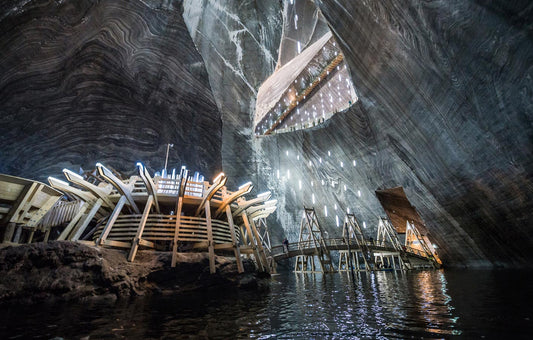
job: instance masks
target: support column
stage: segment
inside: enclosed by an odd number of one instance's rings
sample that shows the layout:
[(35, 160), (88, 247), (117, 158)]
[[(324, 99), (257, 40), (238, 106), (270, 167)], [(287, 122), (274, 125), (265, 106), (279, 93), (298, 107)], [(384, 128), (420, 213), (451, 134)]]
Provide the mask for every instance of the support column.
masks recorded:
[(16, 224), (13, 222), (11, 222), (7, 224), (4, 235), (3, 240), (3, 242), (11, 242), (13, 238), (15, 232)]
[(152, 195), (149, 195), (146, 204), (142, 217), (137, 230), (136, 235), (132, 243), (132, 246), (129, 253), (128, 257), (128, 261), (131, 262), (133, 261), (136, 255), (139, 245), (146, 223), (148, 217), (153, 203), (154, 199)]
[(178, 196), (178, 200), (176, 212), (176, 218), (175, 231), (173, 243), (173, 245), (171, 267), (175, 267), (176, 265), (177, 259), (178, 245), (178, 241), (179, 231), (181, 223), (181, 214), (183, 203), (183, 198)]
[(68, 236), (71, 232), (74, 227), (83, 215), (88, 207), (88, 203), (83, 203), (82, 207), (80, 207), (80, 209), (77, 213), (61, 233), (57, 239), (58, 240), (66, 240)]
[(244, 271), (242, 260), (240, 254), (240, 250), (238, 242), (236, 237), (235, 228), (234, 224), (230, 205), (227, 205), (225, 209), (226, 211), (227, 218), (230, 229), (230, 232), (232, 240), (235, 258), (236, 258), (236, 262), (238, 271), (238, 273), (243, 273)]
[(123, 207), (127, 200), (125, 196), (122, 196), (119, 200), (108, 221), (96, 243), (98, 245), (103, 245), (106, 240), (110, 232), (120, 213)]
[(32, 243), (35, 232), (35, 228), (32, 228), (32, 229), (28, 238), (27, 244), (28, 244)]
[(265, 271), (265, 268), (264, 268), (260, 257), (259, 256), (256, 245), (254, 241), (253, 233), (252, 233), (249, 221), (247, 216), (246, 213), (243, 213), (242, 216), (244, 224), (246, 228), (250, 244), (252, 247), (253, 252), (255, 259), (256, 257), (256, 262), (259, 270), (261, 271)]
[(103, 199), (98, 199), (95, 203), (92, 208), (80, 224), (76, 227), (74, 231), (74, 235), (71, 238), (71, 240), (76, 241), (79, 239), (87, 227), (90, 222), (96, 214), (100, 208), (103, 203)]
[(249, 221), (256, 240), (259, 254), (261, 257), (261, 261), (262, 261), (265, 268), (265, 269), (269, 269), (268, 262), (264, 249), (261, 242), (261, 239), (258, 232), (254, 222), (253, 219)]
[(211, 219), (210, 202), (208, 199), (205, 204), (205, 211), (207, 228), (208, 244), (209, 261), (210, 267), (210, 273), (212, 274), (216, 273), (214, 245), (212, 226)]

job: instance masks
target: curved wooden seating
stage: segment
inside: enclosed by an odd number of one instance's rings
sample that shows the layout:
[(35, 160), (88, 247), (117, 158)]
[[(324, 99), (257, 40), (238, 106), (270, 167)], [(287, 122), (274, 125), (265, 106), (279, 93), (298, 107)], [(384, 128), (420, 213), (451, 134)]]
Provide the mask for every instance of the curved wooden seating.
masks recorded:
[[(173, 241), (176, 228), (176, 215), (150, 214), (147, 219), (142, 236), (143, 239), (149, 241)], [(207, 219), (203, 217), (181, 216), (178, 234), (178, 241), (185, 242), (203, 242), (208, 241), (207, 223)], [(134, 215), (120, 215), (115, 222), (112, 229), (106, 239), (111, 240), (127, 242), (132, 242), (136, 234), (142, 215), (136, 214)], [(227, 222), (215, 219), (211, 219), (211, 223), (213, 232), (213, 241), (217, 244), (228, 243), (232, 243), (230, 226)], [(96, 231), (93, 237), (95, 240), (99, 238), (103, 230), (104, 226), (100, 226)], [(240, 233), (238, 228), (234, 228), (238, 238), (240, 241)]]

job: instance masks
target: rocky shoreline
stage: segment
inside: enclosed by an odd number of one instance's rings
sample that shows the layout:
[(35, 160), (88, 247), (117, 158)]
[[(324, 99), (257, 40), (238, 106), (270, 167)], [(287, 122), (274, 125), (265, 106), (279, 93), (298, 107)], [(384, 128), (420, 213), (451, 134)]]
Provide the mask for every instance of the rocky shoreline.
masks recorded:
[(139, 251), (134, 263), (126, 261), (127, 255), (124, 251), (94, 247), (74, 242), (64, 241), (55, 241), (47, 243), (39, 243), (17, 246), (12, 246), (0, 249), (0, 304), (19, 303), (30, 304), (42, 302), (57, 301), (115, 300), (128, 297), (159, 294), (177, 294), (195, 291), (219, 289), (229, 290), (234, 289), (259, 290), (268, 289), (270, 275), (256, 272), (254, 265), (249, 259), (244, 261), (245, 272), (239, 275), (234, 258), (216, 256), (216, 274), (210, 274), (207, 253), (180, 253), (176, 268), (170, 268), (171, 254), (167, 252)]

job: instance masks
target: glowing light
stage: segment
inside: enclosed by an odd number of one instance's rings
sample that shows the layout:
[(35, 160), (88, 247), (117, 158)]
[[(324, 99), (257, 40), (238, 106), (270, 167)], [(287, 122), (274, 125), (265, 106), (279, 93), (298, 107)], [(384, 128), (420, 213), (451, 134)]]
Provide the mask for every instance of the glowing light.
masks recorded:
[(328, 152), (328, 156), (331, 156), (331, 152), (329, 150)]
[(327, 207), (328, 206), (324, 206), (324, 212), (326, 218), (327, 216), (327, 212), (328, 214)]
[(320, 156), (319, 161), (321, 164), (322, 162), (322, 158)]
[(353, 165), (355, 168), (356, 164), (356, 160), (353, 160)]
[(288, 157), (289, 155), (289, 151), (287, 149), (286, 154)]
[(337, 210), (337, 204), (334, 204), (334, 210)]
[(252, 182), (247, 182), (237, 188), (240, 190), (246, 187), (246, 186), (250, 186), (251, 187)]
[(299, 182), (299, 188), (301, 191), (302, 187), (302, 183), (301, 180), (297, 181)]
[(281, 178), (280, 177), (280, 172), (278, 168), (277, 173), (277, 179)]
[(350, 213), (350, 209), (348, 207), (347, 209), (347, 213), (349, 214)]
[(218, 174), (213, 181), (213, 183), (215, 183), (219, 181), (224, 175), (224, 173), (222, 172)]
[(344, 186), (344, 191), (348, 190), (347, 189), (347, 186), (345, 184)]
[(321, 180), (322, 185), (326, 185), (325, 184), (324, 180)]
[(337, 215), (335, 217), (337, 227), (339, 227), (339, 219)]
[(290, 179), (290, 171), (288, 168), (287, 173), (287, 178)]
[(363, 227), (366, 228), (366, 222), (364, 220), (363, 225)]
[(360, 196), (361, 198), (361, 192), (359, 189), (357, 193), (359, 198)]
[(344, 166), (343, 162), (341, 160), (340, 164), (341, 168)]
[(271, 193), (270, 191), (266, 191), (268, 192), (264, 192), (256, 196), (259, 198), (266, 197), (272, 194)]
[(315, 204), (315, 196), (313, 192), (312, 197), (312, 203)]

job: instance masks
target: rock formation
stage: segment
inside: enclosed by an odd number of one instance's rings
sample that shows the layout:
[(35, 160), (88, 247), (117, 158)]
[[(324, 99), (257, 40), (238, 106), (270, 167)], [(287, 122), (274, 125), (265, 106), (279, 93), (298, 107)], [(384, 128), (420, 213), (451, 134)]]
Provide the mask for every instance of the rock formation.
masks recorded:
[(244, 261), (245, 273), (238, 274), (234, 259), (221, 257), (217, 257), (217, 274), (210, 274), (207, 255), (198, 253), (180, 254), (177, 267), (170, 268), (171, 253), (159, 253), (151, 251), (141, 251), (134, 262), (127, 262), (125, 253), (117, 250), (92, 247), (69, 241), (55, 241), (47, 243), (38, 243), (0, 249), (0, 304), (15, 301), (19, 303), (34, 303), (42, 301), (64, 301), (98, 299), (114, 300), (137, 295), (164, 294), (176, 294), (191, 291), (202, 291), (212, 287), (228, 289), (257, 289), (266, 287), (265, 277), (256, 274), (252, 261)]

